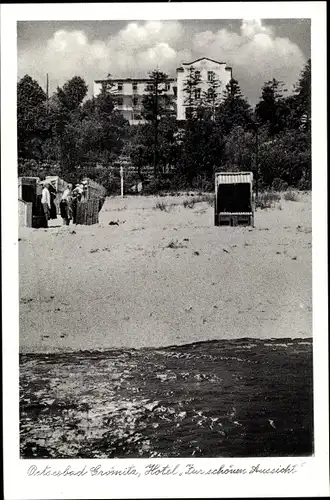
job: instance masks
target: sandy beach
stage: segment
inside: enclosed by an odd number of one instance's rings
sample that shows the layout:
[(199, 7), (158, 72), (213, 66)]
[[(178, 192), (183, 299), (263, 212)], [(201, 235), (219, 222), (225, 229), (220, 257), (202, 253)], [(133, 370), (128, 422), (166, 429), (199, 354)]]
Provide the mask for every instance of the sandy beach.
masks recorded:
[(23, 458), (100, 458), (229, 457), (310, 455), (313, 451), (312, 376), (312, 329), (311, 196), (300, 193), (298, 201), (280, 201), (272, 209), (256, 211), (255, 227), (214, 227), (213, 209), (206, 200), (186, 209), (182, 204), (187, 197), (146, 197), (108, 198), (102, 210), (99, 225), (63, 227), (60, 219), (52, 221), (50, 229), (21, 229), (20, 234), (20, 451)]
[[(273, 209), (255, 211), (255, 228), (241, 227), (215, 227), (213, 223), (214, 209), (206, 202), (196, 203), (193, 208), (185, 208), (182, 204), (187, 197), (115, 197), (107, 199), (100, 214), (100, 223), (93, 226), (62, 226), (62, 220), (51, 221), (49, 229), (20, 228), (19, 241), (20, 349), (22, 353), (121, 348), (162, 347), (210, 340), (233, 339), (245, 337), (262, 339), (307, 338), (312, 336), (312, 261), (311, 194), (299, 193), (298, 201), (280, 201)], [(166, 212), (155, 208), (158, 200), (168, 206)]]

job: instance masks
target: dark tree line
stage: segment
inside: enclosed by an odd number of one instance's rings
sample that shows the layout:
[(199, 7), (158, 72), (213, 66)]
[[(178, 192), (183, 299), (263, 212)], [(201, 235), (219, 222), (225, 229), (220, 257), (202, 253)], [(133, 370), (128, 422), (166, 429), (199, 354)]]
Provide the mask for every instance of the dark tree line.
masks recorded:
[(186, 120), (180, 122), (176, 118), (175, 99), (167, 95), (168, 75), (157, 70), (150, 73), (150, 78), (142, 104), (142, 114), (146, 124), (131, 127), (116, 108), (116, 96), (110, 76), (97, 97), (86, 100), (88, 88), (83, 79), (77, 76), (68, 81), (48, 99), (39, 84), (27, 75), (17, 83), (18, 151), (21, 166), (18, 173), (33, 173), (33, 165), (48, 165), (51, 173), (58, 173), (73, 180), (84, 174), (103, 182), (110, 191), (119, 186), (116, 166), (121, 155), (128, 157), (132, 165), (129, 175), (132, 181), (151, 179), (149, 190), (188, 188), (213, 189), (213, 180), (215, 171), (252, 170), (256, 175), (260, 188), (291, 186), (305, 189), (311, 188), (311, 62), (307, 61), (292, 94), (288, 96), (283, 82), (274, 79), (263, 84), (260, 98), (254, 110), (242, 93), (238, 82), (233, 78), (221, 93), (221, 83), (214, 77), (209, 79), (206, 90), (202, 90), (200, 74), (192, 67), (185, 82), (186, 108)]
[(115, 97), (112, 91), (112, 86), (111, 82), (104, 84), (99, 95), (95, 98), (85, 100), (88, 89), (84, 80), (79, 77), (75, 77), (68, 81), (47, 100), (46, 96), (37, 82), (27, 75), (18, 82), (17, 93), (18, 98), (17, 113), (18, 139), (18, 155), (23, 165), (48, 165), (50, 170), (57, 169), (56, 173), (75, 180), (86, 174), (93, 173), (96, 165), (109, 166), (120, 154), (129, 131), (129, 124), (115, 108)]

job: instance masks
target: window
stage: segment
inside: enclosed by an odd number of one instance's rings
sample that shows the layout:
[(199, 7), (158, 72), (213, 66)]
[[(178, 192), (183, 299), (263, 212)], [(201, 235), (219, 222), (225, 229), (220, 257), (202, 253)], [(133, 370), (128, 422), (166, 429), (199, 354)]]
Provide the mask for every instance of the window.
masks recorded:
[(118, 84), (118, 91), (122, 91), (123, 89), (123, 83), (121, 82), (119, 83)]
[(201, 97), (201, 90), (202, 89), (198, 88), (196, 89), (195, 90), (195, 99), (200, 99)]
[(133, 106), (137, 106), (138, 104), (138, 97), (133, 97), (132, 101), (133, 105)]
[(137, 82), (133, 82), (132, 85), (132, 87), (133, 91), (137, 91), (138, 90), (138, 86)]
[(200, 79), (201, 77), (201, 73), (198, 69), (197, 71), (196, 69), (195, 74), (196, 79)]
[(208, 81), (213, 81), (215, 76), (214, 72), (212, 71), (208, 71), (207, 73), (207, 77)]
[(118, 98), (117, 101), (117, 105), (119, 106), (123, 106), (123, 98)]
[(165, 91), (169, 91), (170, 89), (170, 83), (165, 83)]
[(177, 88), (175, 85), (173, 88), (173, 92), (175, 99), (177, 96)]

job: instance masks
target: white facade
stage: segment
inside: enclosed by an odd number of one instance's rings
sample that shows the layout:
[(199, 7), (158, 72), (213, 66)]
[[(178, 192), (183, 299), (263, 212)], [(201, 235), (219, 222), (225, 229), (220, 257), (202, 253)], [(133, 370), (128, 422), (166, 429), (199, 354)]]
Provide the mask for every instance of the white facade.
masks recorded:
[[(149, 78), (141, 79), (135, 79), (127, 78), (125, 79), (113, 79), (111, 80), (114, 85), (112, 88), (112, 92), (116, 95), (117, 102), (116, 107), (121, 113), (123, 117), (127, 119), (131, 125), (142, 123), (145, 123), (141, 115), (143, 96), (147, 94), (146, 85), (151, 82)], [(174, 78), (169, 78), (166, 84), (163, 84), (166, 94), (174, 97), (176, 90), (176, 82)], [(95, 98), (101, 91), (102, 85), (108, 80), (96, 80), (94, 83), (94, 89), (93, 94)]]
[(208, 58), (202, 58), (189, 63), (183, 63), (181, 67), (177, 68), (177, 120), (186, 120), (187, 98), (187, 94), (184, 90), (187, 80), (189, 76), (191, 67), (200, 72), (201, 81), (199, 87), (201, 95), (209, 89), (209, 82), (212, 77), (221, 84), (217, 91), (217, 93), (221, 95), (230, 81), (232, 77), (232, 68), (228, 67), (226, 63), (212, 60)]

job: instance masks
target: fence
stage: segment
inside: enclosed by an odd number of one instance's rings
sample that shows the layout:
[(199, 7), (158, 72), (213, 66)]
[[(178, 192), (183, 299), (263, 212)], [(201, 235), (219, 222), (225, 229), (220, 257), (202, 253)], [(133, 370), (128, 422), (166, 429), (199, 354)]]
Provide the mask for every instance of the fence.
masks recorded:
[(85, 192), (85, 196), (87, 200), (94, 199), (98, 199), (102, 198), (106, 196), (106, 189), (100, 184), (88, 178), (84, 178), (83, 182), (86, 183)]
[(32, 227), (32, 202), (26, 202), (20, 199), (19, 198), (18, 203), (18, 204), (19, 226), (24, 227)]
[(91, 199), (84, 201), (78, 201), (77, 204), (76, 220), (76, 224), (85, 225), (90, 225), (99, 223), (99, 219), (100, 199)]

